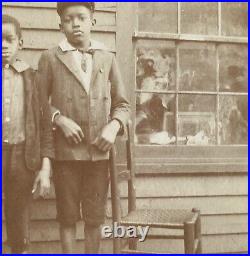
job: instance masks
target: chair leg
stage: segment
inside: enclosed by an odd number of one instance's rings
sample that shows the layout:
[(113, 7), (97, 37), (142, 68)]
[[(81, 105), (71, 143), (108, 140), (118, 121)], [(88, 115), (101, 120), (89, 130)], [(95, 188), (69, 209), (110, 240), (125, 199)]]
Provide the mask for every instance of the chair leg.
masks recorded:
[(113, 238), (113, 250), (114, 254), (120, 254), (121, 252), (121, 243), (120, 238)]
[(194, 223), (190, 223), (186, 222), (188, 223), (184, 223), (184, 240), (185, 254), (194, 254), (195, 240), (195, 227)]
[(137, 250), (137, 238), (133, 238), (129, 239), (129, 249), (132, 250)]
[(196, 223), (195, 227), (196, 239), (198, 239), (199, 243), (198, 241), (198, 246), (196, 252), (197, 254), (201, 254), (202, 252), (202, 245), (201, 230), (201, 223), (200, 216), (199, 216)]
[(202, 237), (201, 232), (201, 224), (200, 211), (197, 209), (193, 209), (193, 212), (197, 213), (198, 215), (195, 225), (195, 239), (199, 240), (198, 241), (198, 245), (196, 249), (196, 254), (201, 254), (202, 252), (202, 240), (201, 235)]

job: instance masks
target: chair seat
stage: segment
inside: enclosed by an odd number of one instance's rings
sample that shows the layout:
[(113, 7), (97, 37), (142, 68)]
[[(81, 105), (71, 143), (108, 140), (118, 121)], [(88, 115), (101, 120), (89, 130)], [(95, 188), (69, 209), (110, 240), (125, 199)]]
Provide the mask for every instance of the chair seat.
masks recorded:
[(157, 209), (146, 209), (144, 210), (136, 210), (129, 213), (126, 217), (122, 218), (121, 222), (120, 223), (125, 226), (132, 225), (139, 226), (147, 226), (163, 228), (181, 229), (184, 227), (184, 223), (192, 221), (195, 217), (196, 215), (197, 214), (189, 210), (179, 210)]

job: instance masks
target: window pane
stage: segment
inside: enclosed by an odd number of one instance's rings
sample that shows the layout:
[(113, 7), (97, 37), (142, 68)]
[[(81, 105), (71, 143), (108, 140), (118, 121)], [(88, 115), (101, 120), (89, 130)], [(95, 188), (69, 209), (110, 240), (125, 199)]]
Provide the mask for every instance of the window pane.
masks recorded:
[(233, 3), (225, 2), (227, 3), (222, 3), (222, 35), (227, 36), (247, 36), (248, 32), (248, 5), (247, 3), (243, 3), (231, 2)]
[(221, 45), (219, 48), (220, 73), (220, 91), (247, 92), (248, 90), (248, 51), (247, 46), (241, 45), (240, 46), (234, 45)]
[(215, 139), (216, 132), (215, 127), (215, 120), (216, 98), (213, 96), (189, 95), (180, 95), (179, 98), (178, 128), (178, 144), (197, 145), (206, 145), (215, 144), (216, 140)]
[(191, 91), (195, 90), (198, 91), (215, 91), (216, 87), (216, 50), (214, 45), (194, 43), (184, 43), (180, 45), (179, 53), (180, 59), (180, 67), (179, 88), (182, 90)]
[(220, 122), (219, 126), (220, 128), (220, 133), (219, 140), (221, 144), (247, 144), (248, 140), (248, 103), (247, 96), (220, 96)]
[(138, 3), (139, 7), (139, 31), (152, 32), (158, 32), (177, 33), (177, 3), (171, 3), (151, 2), (146, 2), (142, 3)]
[(146, 93), (138, 93), (136, 97), (136, 131), (135, 142), (139, 144), (154, 144), (165, 145), (174, 144), (176, 140), (175, 133), (175, 95), (156, 94)]
[(189, 2), (185, 3), (181, 3), (181, 33), (193, 34), (216, 35), (218, 34), (218, 4), (216, 3), (203, 2), (198, 2), (190, 3), (192, 2)]
[(146, 90), (146, 91), (153, 90), (175, 90), (176, 86), (176, 52), (174, 43), (163, 41), (138, 41), (137, 48), (137, 89)]

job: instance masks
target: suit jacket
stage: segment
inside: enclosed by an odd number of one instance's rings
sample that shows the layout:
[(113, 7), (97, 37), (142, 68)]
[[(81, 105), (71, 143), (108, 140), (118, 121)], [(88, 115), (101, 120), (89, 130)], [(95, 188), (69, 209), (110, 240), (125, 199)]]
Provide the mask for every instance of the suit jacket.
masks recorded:
[(85, 138), (83, 142), (77, 145), (72, 145), (68, 143), (61, 130), (57, 128), (54, 134), (55, 142), (55, 156), (56, 160), (88, 160), (95, 161), (107, 159), (109, 155), (98, 150), (92, 143), (101, 131), (104, 126), (112, 119), (118, 119), (125, 128), (130, 115), (130, 109), (121, 77), (115, 58), (113, 54), (105, 50), (95, 50), (93, 56), (93, 64), (92, 75), (89, 92), (88, 94), (84, 88), (84, 82), (77, 67), (73, 59), (72, 52), (63, 52), (59, 46), (43, 53), (40, 60), (39, 65), (37, 79), (39, 87), (44, 89), (48, 98), (51, 97), (52, 113), (57, 109), (65, 116), (73, 120), (80, 126), (83, 131)]
[(49, 110), (49, 105), (44, 101), (45, 97), (40, 94), (34, 82), (35, 78), (35, 73), (32, 69), (28, 69), (22, 73), (24, 81), (25, 91), (25, 128), (26, 132), (25, 149), (25, 158), (26, 164), (28, 169), (35, 171), (41, 168), (41, 158), (46, 157), (53, 158), (54, 156), (53, 135), (51, 129), (51, 114)]

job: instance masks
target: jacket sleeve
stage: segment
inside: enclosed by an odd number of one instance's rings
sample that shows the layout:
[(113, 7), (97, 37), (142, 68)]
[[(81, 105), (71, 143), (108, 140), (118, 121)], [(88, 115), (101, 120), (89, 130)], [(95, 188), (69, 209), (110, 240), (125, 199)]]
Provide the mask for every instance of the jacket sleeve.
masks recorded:
[(49, 64), (45, 54), (43, 54), (39, 62), (39, 65), (38, 70), (36, 76), (35, 83), (37, 88), (40, 107), (40, 126), (41, 132), (40, 130), (41, 138), (41, 153), (42, 157), (45, 157), (54, 158), (55, 155), (54, 150), (53, 132), (52, 125), (52, 119), (51, 108), (49, 103), (49, 99), (51, 88), (51, 71), (49, 68)]
[[(48, 51), (45, 51), (41, 56), (38, 66), (37, 79), (38, 88), (43, 88), (43, 92), (48, 99), (50, 99), (52, 88), (52, 71), (49, 60), (49, 55)], [(51, 117), (59, 110), (53, 106), (50, 105)]]
[(123, 135), (123, 134), (126, 130), (126, 126), (130, 117), (130, 105), (127, 99), (125, 87), (122, 80), (121, 76), (115, 56), (113, 56), (112, 63), (112, 65), (109, 79), (111, 84), (111, 119), (115, 119), (119, 121), (122, 126), (122, 132), (118, 135)]

